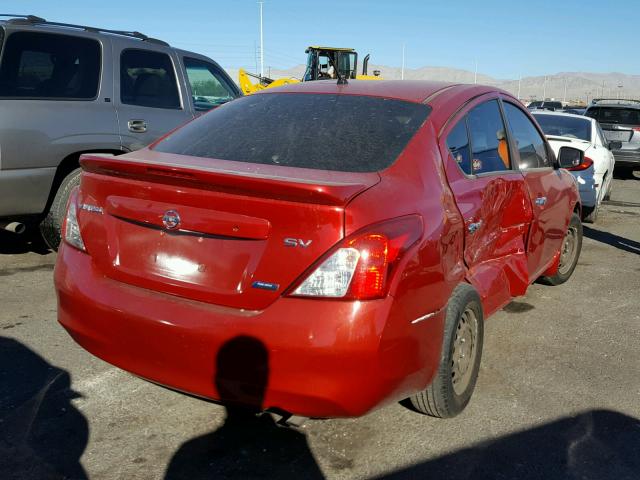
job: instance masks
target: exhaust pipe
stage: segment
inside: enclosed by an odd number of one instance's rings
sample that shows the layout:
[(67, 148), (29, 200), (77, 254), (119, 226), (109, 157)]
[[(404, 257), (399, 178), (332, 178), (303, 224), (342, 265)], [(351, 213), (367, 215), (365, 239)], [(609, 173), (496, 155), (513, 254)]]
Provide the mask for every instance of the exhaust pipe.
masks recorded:
[(21, 234), (25, 232), (26, 230), (26, 225), (20, 222), (4, 222), (0, 221), (0, 228), (13, 233), (17, 234)]
[(370, 58), (370, 54), (368, 54), (364, 57), (363, 62), (363, 66), (362, 71), (363, 75), (367, 75), (368, 69), (368, 63)]

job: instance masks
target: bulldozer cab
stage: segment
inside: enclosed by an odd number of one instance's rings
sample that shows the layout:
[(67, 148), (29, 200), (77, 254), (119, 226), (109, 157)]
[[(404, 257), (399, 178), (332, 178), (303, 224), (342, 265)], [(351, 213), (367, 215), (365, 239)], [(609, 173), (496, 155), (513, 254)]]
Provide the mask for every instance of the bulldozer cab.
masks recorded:
[(338, 78), (338, 72), (342, 78), (350, 79), (355, 79), (357, 74), (357, 53), (354, 49), (311, 46), (306, 49), (307, 57), (307, 63), (303, 81), (308, 81)]

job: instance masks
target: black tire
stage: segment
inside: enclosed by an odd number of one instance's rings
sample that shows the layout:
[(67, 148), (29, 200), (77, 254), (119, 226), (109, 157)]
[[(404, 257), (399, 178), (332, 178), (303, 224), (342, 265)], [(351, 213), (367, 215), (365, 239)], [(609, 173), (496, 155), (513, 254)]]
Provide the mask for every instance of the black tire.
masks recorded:
[[(425, 390), (414, 395), (408, 399), (414, 410), (427, 415), (440, 418), (451, 418), (462, 412), (469, 402), (476, 384), (482, 355), (484, 321), (480, 297), (474, 288), (468, 284), (459, 284), (453, 292), (447, 306), (443, 344), (439, 368), (430, 384)], [(470, 312), (475, 318), (475, 334), (471, 341), (468, 353), (470, 360), (466, 362), (467, 366), (464, 372), (455, 372), (461, 363), (454, 360), (464, 358), (463, 354), (459, 355), (456, 346), (467, 337), (461, 337), (459, 332), (466, 330), (465, 321), (470, 323), (468, 319)], [(455, 374), (459, 374), (457, 384)], [(464, 345), (462, 351), (466, 352)]]
[(599, 214), (600, 209), (600, 205), (596, 205), (595, 207), (584, 207), (582, 211), (583, 216), (582, 220), (584, 223), (588, 223), (592, 224), (596, 222)]
[[(603, 201), (609, 201), (611, 198), (611, 196), (613, 188), (613, 180), (611, 179), (609, 183), (609, 187), (603, 198)], [(609, 174), (606, 174), (605, 177), (606, 179), (606, 176)]]
[[(541, 277), (542, 283), (553, 286), (565, 283), (571, 276), (578, 262), (581, 250), (583, 234), (582, 224), (578, 215), (575, 212), (571, 217), (565, 238), (561, 247), (561, 260), (556, 275)], [(568, 247), (567, 242), (572, 240), (569, 239), (570, 235), (575, 235), (574, 239), (575, 241), (572, 246), (571, 252), (564, 250)], [(565, 255), (569, 255), (563, 261), (562, 257)]]
[(49, 211), (44, 219), (40, 224), (40, 232), (42, 237), (46, 243), (52, 250), (57, 251), (61, 240), (61, 229), (66, 212), (66, 208), (71, 191), (80, 184), (80, 177), (81, 169), (77, 168), (68, 174), (62, 181), (57, 190)]

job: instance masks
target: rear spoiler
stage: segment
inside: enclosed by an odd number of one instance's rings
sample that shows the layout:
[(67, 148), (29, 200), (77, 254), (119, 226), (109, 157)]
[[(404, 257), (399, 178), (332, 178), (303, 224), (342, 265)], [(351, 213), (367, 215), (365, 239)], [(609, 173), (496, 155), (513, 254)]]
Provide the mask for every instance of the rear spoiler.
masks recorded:
[[(169, 155), (166, 159), (174, 162), (162, 162), (120, 157), (109, 157), (96, 154), (85, 154), (80, 157), (80, 164), (84, 172), (115, 177), (224, 192), (258, 197), (335, 206), (344, 206), (356, 195), (378, 183), (381, 179), (377, 173), (356, 173), (319, 171), (276, 166), (266, 166), (226, 161), (214, 161), (229, 168), (212, 167), (213, 160)], [(295, 171), (303, 171), (306, 175), (296, 175)], [(157, 155), (147, 150), (153, 158)]]

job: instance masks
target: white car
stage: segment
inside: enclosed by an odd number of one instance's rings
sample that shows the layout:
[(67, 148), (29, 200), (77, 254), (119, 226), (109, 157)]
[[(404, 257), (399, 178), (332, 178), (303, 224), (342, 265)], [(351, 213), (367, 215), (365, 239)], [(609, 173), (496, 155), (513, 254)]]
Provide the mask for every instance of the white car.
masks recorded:
[(570, 146), (584, 151), (584, 162), (570, 170), (578, 182), (583, 208), (583, 220), (592, 223), (596, 221), (602, 200), (610, 199), (615, 160), (611, 150), (617, 147), (611, 143), (620, 143), (607, 141), (597, 121), (585, 116), (555, 112), (535, 111), (532, 114), (541, 127), (557, 156), (561, 146)]

